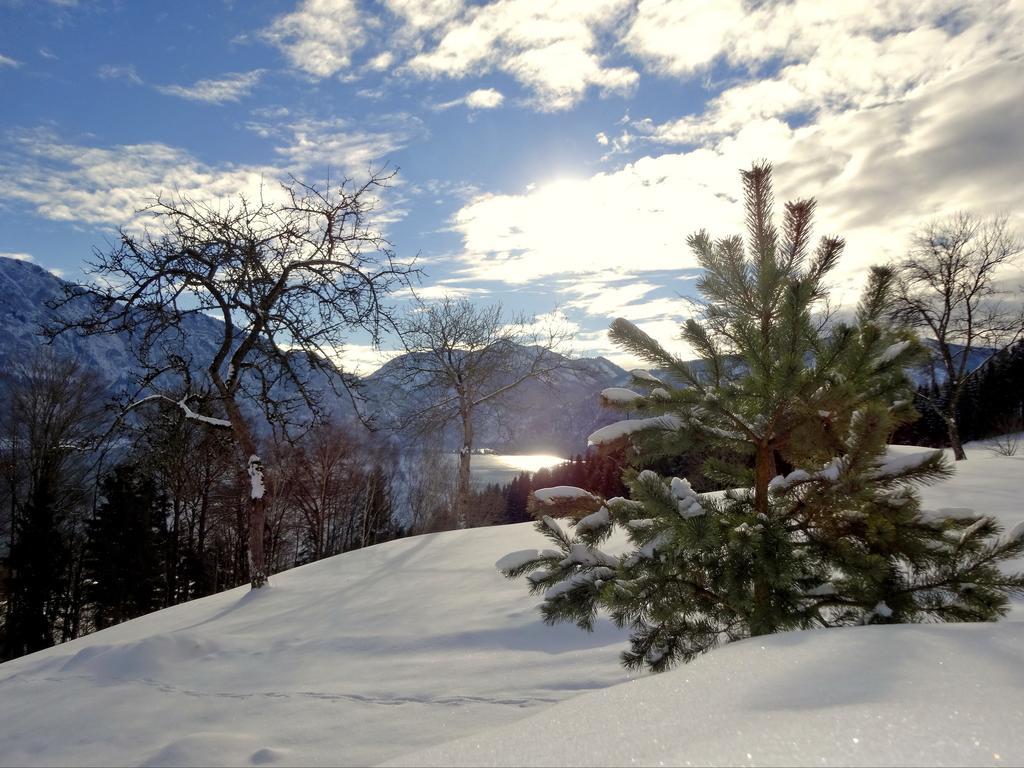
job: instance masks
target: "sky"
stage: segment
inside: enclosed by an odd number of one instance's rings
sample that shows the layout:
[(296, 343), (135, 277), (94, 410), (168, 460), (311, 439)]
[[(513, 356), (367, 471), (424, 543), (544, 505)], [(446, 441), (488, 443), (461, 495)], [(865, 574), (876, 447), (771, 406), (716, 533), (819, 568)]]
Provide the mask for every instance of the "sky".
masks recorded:
[[(702, 227), (717, 237), (743, 232), (739, 170), (762, 158), (775, 163), (776, 200), (814, 196), (818, 201), (817, 233), (844, 235), (847, 252), (831, 283), (836, 304), (853, 305), (869, 265), (899, 258), (915, 227), (956, 210), (1007, 214), (1019, 228), (1024, 215), (1024, 0), (858, 2), (699, 0), (346, 0), (158, 2), (147, 0), (0, 0), (0, 255), (28, 259), (68, 279), (83, 280), (83, 262), (133, 220), (134, 212), (160, 192), (222, 201), (292, 177), (315, 183), (387, 167), (399, 172), (382, 199), (378, 222), (401, 257), (415, 257), (424, 274), (416, 292), (428, 300), (450, 294), (561, 322), (575, 333), (570, 351), (633, 364), (605, 338), (610, 320), (625, 316), (683, 356), (688, 352), (676, 339), (699, 273), (685, 237)], [(350, 366), (368, 373), (396, 347), (388, 338), (380, 351), (356, 334), (342, 358)]]

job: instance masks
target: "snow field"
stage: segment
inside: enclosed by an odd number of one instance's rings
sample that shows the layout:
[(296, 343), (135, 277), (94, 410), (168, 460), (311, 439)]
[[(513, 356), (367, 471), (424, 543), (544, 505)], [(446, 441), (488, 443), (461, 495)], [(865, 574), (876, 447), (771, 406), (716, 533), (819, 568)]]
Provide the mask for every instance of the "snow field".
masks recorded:
[[(0, 666), (0, 765), (361, 765), (390, 761), (397, 765), (498, 764), (566, 765), (681, 764), (933, 764), (1024, 765), (1024, 606), (1018, 603), (1010, 620), (993, 624), (871, 627), (786, 634), (737, 642), (665, 674), (634, 679), (617, 664), (626, 636), (603, 620), (592, 635), (570, 626), (543, 626), (523, 580), (506, 581), (493, 565), (509, 553), (544, 546), (544, 539), (527, 524), (415, 537), (343, 555), (272, 577), (271, 588), (251, 594), (246, 587), (165, 610)], [(1024, 520), (1021, 485), (1024, 456), (1004, 457), (971, 445), (953, 480), (924, 490), (925, 508), (949, 513), (970, 508), (997, 517), (1008, 530)]]
[(506, 581), (494, 567), (497, 558), (540, 539), (528, 524), (415, 537), (343, 555), (274, 576), (269, 589), (252, 593), (245, 587), (164, 610), (45, 651), (0, 665), (0, 765), (365, 765), (515, 719), (586, 690), (608, 686), (629, 678), (616, 661), (625, 636), (605, 621), (592, 636), (569, 626), (543, 627), (523, 583)]

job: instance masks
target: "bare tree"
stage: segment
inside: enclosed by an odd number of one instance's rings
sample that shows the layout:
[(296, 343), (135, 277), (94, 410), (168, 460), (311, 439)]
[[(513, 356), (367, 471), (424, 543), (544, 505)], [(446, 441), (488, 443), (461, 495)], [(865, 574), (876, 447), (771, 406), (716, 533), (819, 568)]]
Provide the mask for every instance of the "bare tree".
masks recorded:
[[(96, 251), (89, 271), (100, 279), (86, 288), (69, 286), (65, 297), (54, 304), (63, 317), (46, 330), (51, 337), (70, 330), (84, 335), (126, 333), (143, 372), (140, 395), (129, 407), (158, 401), (178, 408), (190, 419), (229, 433), (250, 481), (248, 548), (251, 586), (258, 589), (268, 581), (264, 549), (265, 500), (264, 468), (258, 445), (257, 417), (261, 415), (276, 432), (321, 420), (325, 395), (350, 394), (356, 380), (342, 371), (335, 359), (350, 331), (362, 327), (375, 342), (382, 327), (394, 326), (386, 298), (391, 289), (407, 283), (412, 267), (395, 261), (391, 244), (369, 221), (380, 192), (392, 176), (375, 174), (362, 184), (346, 180), (334, 191), (294, 182), (272, 200), (241, 198), (219, 206), (183, 197), (160, 198), (142, 211), (151, 227), (141, 234), (122, 229), (119, 241), (106, 252)], [(199, 314), (211, 314), (221, 320), (217, 342), (204, 348), (196, 332)]]
[(405, 389), (412, 385), (421, 395), (426, 393), (427, 404), (411, 415), (410, 422), (422, 433), (437, 432), (453, 422), (459, 427), (461, 438), (455, 517), (459, 528), (465, 527), (470, 496), (471, 455), (474, 443), (474, 413), (482, 406), (504, 396), (529, 379), (543, 379), (566, 364), (566, 359), (555, 351), (566, 335), (553, 326), (542, 330), (525, 317), (504, 318), (501, 305), (477, 306), (467, 299), (446, 297), (433, 304), (420, 303), (401, 321), (400, 328), (407, 354), (401, 359), (399, 381)]
[(970, 374), (971, 352), (981, 347), (1004, 348), (1019, 339), (1024, 331), (1024, 312), (1018, 302), (1008, 305), (1004, 299), (1010, 292), (999, 288), (1006, 268), (1013, 265), (1024, 248), (1021, 238), (1011, 229), (1005, 215), (985, 219), (963, 211), (948, 218), (931, 222), (915, 234), (909, 254), (897, 267), (897, 280), (893, 313), (897, 319), (923, 330), (935, 340), (934, 363), (945, 373), (947, 390), (941, 402), (931, 403), (947, 424), (949, 441), (957, 461), (966, 458), (957, 425), (958, 407)]

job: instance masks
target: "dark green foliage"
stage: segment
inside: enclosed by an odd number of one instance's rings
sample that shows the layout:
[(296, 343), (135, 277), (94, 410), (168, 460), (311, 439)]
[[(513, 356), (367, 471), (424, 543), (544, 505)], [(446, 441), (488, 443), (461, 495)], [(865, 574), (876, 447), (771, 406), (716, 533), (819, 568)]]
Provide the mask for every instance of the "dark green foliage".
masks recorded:
[(157, 490), (154, 480), (134, 465), (124, 464), (115, 469), (103, 479), (100, 485), (101, 502), (94, 517), (88, 524), (85, 566), (87, 595), (93, 607), (96, 628), (100, 629), (144, 614), (163, 606), (164, 558), (167, 536), (166, 516), (167, 500)]
[[(967, 377), (957, 409), (957, 426), (959, 434), (964, 441), (984, 439), (1024, 430), (1024, 341), (999, 351)], [(895, 433), (894, 442), (904, 444), (927, 445), (938, 447), (948, 445), (948, 428), (943, 416), (948, 407), (949, 387), (945, 385), (927, 384), (919, 387), (915, 393), (914, 406), (921, 416), (917, 421), (901, 426)]]
[[(649, 468), (627, 473), (630, 499), (597, 495), (537, 505), (538, 527), (555, 548), (506, 562), (507, 577), (527, 576), (532, 592), (543, 595), (542, 613), (546, 622), (570, 621), (587, 630), (601, 610), (632, 631), (631, 648), (622, 655), (625, 665), (660, 670), (734, 639), (787, 630), (878, 622), (993, 620), (1007, 611), (1007, 594), (1024, 591), (1024, 577), (1003, 575), (997, 564), (1024, 553), (1024, 538), (996, 539), (1000, 526), (986, 516), (955, 518), (922, 512), (915, 486), (944, 479), (951, 471), (940, 452), (892, 453), (885, 444), (895, 428), (915, 417), (905, 368), (923, 354), (911, 334), (882, 321), (893, 279), (891, 270), (875, 267), (853, 323), (823, 327), (816, 314), (825, 296), (824, 280), (843, 252), (840, 238), (823, 238), (812, 255), (809, 238), (813, 200), (788, 204), (781, 234), (772, 226), (770, 166), (762, 163), (744, 174), (750, 235), (746, 249), (739, 237), (713, 240), (703, 231), (689, 240), (705, 272), (699, 284), (704, 300), (700, 317), (686, 322), (681, 336), (702, 356), (700, 366), (682, 362), (633, 325), (622, 319), (613, 322), (610, 336), (619, 346), (667, 375), (665, 383), (639, 376), (633, 384), (644, 392), (628, 403), (629, 410), (646, 420), (622, 423), (643, 468), (649, 455), (663, 463), (672, 450), (704, 455), (703, 475), (734, 490), (699, 495), (685, 479), (664, 477)], [(634, 548), (614, 558), (598, 549), (619, 527)], [(594, 433), (597, 443), (619, 445), (614, 428)], [(567, 527), (549, 515), (572, 514)]]
[(54, 489), (54, 479), (49, 472), (45, 472), (30, 493), (30, 497), (15, 521), (13, 542), (10, 548), (9, 568), (11, 572), (4, 656), (12, 657), (40, 650), (59, 642), (58, 625), (63, 605), (67, 598), (66, 589), (72, 559), (70, 546), (64, 524), (65, 516)]

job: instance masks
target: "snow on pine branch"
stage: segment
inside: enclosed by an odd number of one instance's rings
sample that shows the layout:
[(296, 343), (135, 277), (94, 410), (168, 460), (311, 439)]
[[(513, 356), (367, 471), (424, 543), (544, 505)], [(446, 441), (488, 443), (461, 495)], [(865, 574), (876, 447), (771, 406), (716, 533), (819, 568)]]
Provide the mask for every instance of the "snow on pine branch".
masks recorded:
[(555, 486), (536, 490), (533, 494), (538, 501), (546, 505), (553, 505), (560, 501), (583, 499), (593, 501), (597, 501), (596, 497), (586, 490), (572, 486)]
[(644, 397), (640, 394), (627, 388), (617, 387), (610, 387), (602, 390), (600, 394), (601, 399), (607, 403), (621, 405), (626, 405)]
[(647, 371), (642, 369), (634, 369), (629, 372), (632, 377), (637, 380), (647, 382), (652, 384), (663, 385), (662, 381)]
[(610, 513), (607, 507), (602, 506), (599, 510), (580, 519), (576, 527), (576, 532), (585, 532), (595, 530), (599, 530), (608, 526), (611, 522)]
[(655, 417), (640, 419), (634, 419), (619, 421), (599, 429), (592, 433), (588, 438), (588, 444), (596, 446), (611, 443), (634, 433), (650, 429), (660, 429), (668, 431), (676, 431), (682, 429), (683, 423), (681, 419), (672, 415), (664, 415)]
[(600, 588), (604, 582), (615, 579), (616, 573), (612, 568), (602, 566), (589, 571), (575, 574), (549, 587), (544, 595), (544, 600), (553, 600), (577, 588), (584, 587)]
[(551, 550), (524, 549), (508, 553), (495, 562), (495, 569), (502, 571), (515, 571), (534, 561), (560, 555), (561, 553)]
[[(813, 472), (797, 468), (785, 476), (778, 475), (769, 482), (769, 490), (780, 493), (798, 484), (813, 481), (836, 482), (847, 465), (849, 459), (845, 456), (839, 456), (827, 463), (822, 469)], [(877, 478), (895, 477), (921, 466), (941, 452), (927, 449), (927, 451), (904, 454), (889, 454), (877, 462), (871, 476)]]

